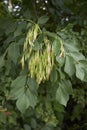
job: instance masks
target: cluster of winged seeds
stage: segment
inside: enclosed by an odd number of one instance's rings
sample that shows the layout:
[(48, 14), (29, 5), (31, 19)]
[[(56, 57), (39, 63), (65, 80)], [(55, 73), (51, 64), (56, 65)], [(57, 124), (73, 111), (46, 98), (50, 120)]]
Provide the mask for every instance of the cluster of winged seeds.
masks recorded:
[[(41, 34), (39, 26), (37, 24), (35, 25), (30, 29), (29, 28), (29, 33), (28, 31), (24, 44), (23, 52), (24, 51), (21, 61), (22, 67), (23, 69), (25, 65), (25, 63), (26, 61), (28, 65), (29, 75), (31, 78), (35, 78), (39, 85), (42, 82), (40, 81), (44, 81), (49, 79), (50, 74), (53, 67), (54, 61), (54, 57), (52, 49), (52, 46), (49, 40), (45, 35), (43, 38), (43, 42), (41, 45), (41, 49), (39, 49), (36, 51), (33, 50), (33, 49), (35, 45), (39, 35)], [(43, 44), (43, 47), (42, 45)]]

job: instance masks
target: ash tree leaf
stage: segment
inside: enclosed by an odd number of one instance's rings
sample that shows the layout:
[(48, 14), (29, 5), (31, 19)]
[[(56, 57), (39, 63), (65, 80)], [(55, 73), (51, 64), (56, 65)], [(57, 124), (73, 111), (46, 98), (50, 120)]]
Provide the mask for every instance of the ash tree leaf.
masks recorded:
[(11, 86), (11, 90), (10, 94), (13, 98), (14, 99), (18, 99), (24, 92), (24, 88), (26, 81), (26, 76), (21, 76), (17, 77), (12, 83)]
[(26, 81), (26, 76), (19, 76), (14, 80), (13, 81), (11, 85), (11, 88), (18, 87), (16, 88), (20, 87), (23, 87), (25, 85)]
[(38, 87), (39, 87), (37, 83), (34, 79), (30, 78), (29, 77), (27, 81), (28, 89), (26, 90), (26, 94), (28, 97), (29, 103), (29, 107), (30, 106), (34, 108), (37, 103), (37, 91)]
[(87, 82), (87, 60), (83, 60), (79, 61), (82, 66), (82, 67), (84, 71), (84, 81)]
[(76, 69), (76, 77), (81, 80), (85, 80), (84, 79), (85, 74), (83, 66), (79, 63), (75, 65)]
[(82, 53), (78, 52), (70, 52), (70, 56), (76, 61), (83, 60), (85, 60), (85, 57)]
[(55, 68), (53, 68), (53, 69), (50, 76), (50, 81), (52, 82), (56, 82), (57, 80), (57, 72)]
[(68, 80), (64, 80), (66, 81), (62, 82), (66, 87), (66, 92), (70, 95), (71, 95), (73, 91), (71, 82)]
[(56, 61), (60, 64), (58, 65), (62, 67), (65, 63), (65, 57), (62, 57), (56, 56)]
[(23, 32), (24, 29), (25, 31), (27, 24), (25, 21), (20, 22), (22, 23), (18, 23), (17, 27), (14, 33), (14, 37), (20, 36)]
[(59, 69), (58, 70), (60, 77), (61, 80), (65, 79), (65, 74), (61, 71), (63, 70)]
[(70, 52), (77, 51), (78, 53), (78, 48), (77, 48), (72, 44), (67, 44), (66, 42), (65, 46), (66, 50), (69, 50)]
[(17, 24), (18, 23), (14, 22), (10, 24), (11, 25), (7, 27), (9, 28), (7, 28), (5, 33), (8, 35), (10, 33), (15, 31)]
[(41, 16), (38, 20), (38, 24), (44, 25), (49, 19), (49, 17), (45, 15), (43, 16)]
[(79, 52), (80, 47), (76, 38), (74, 37), (71, 39), (67, 39), (69, 40), (64, 41), (64, 45), (66, 50), (72, 52)]
[(27, 83), (27, 84), (29, 87), (29, 88), (31, 91), (36, 93), (36, 92), (38, 88), (39, 87), (37, 83), (34, 79), (30, 78), (28, 78)]
[(79, 61), (81, 65), (85, 67), (86, 69), (87, 67), (87, 59), (83, 60), (81, 60)]
[(59, 86), (56, 93), (56, 100), (61, 104), (65, 106), (66, 106), (69, 99), (69, 95), (73, 94), (72, 93), (72, 86), (70, 81), (68, 80), (63, 80), (65, 81), (61, 81), (59, 84)]
[(71, 76), (75, 73), (75, 69), (74, 62), (73, 58), (67, 55), (66, 58), (64, 69), (65, 72), (70, 76)]
[(17, 99), (22, 95), (23, 95), (24, 91), (24, 86), (22, 87), (16, 87), (12, 88), (10, 94), (11, 96), (14, 100)]
[(58, 39), (54, 40), (54, 41), (52, 45), (52, 48), (55, 55), (55, 56), (59, 55), (60, 51), (61, 45)]
[[(38, 86), (36, 82), (37, 81), (33, 81), (35, 80), (29, 78), (27, 79), (26, 76), (20, 76), (18, 77), (12, 82), (11, 87), (11, 91), (10, 95), (13, 96), (14, 99), (18, 99), (17, 100), (16, 104), (18, 109), (23, 113), (24, 113), (26, 109), (30, 106), (34, 108), (35, 104), (36, 106), (37, 100), (37, 90)], [(25, 84), (27, 83), (27, 87), (25, 91)], [(27, 82), (25, 81), (27, 80)]]
[[(30, 106), (34, 108), (37, 102), (37, 90), (38, 86), (36, 82), (37, 81), (33, 81), (35, 80), (28, 78), (27, 80), (26, 76), (20, 76), (18, 77), (12, 82), (11, 87), (11, 91), (10, 95), (13, 96), (13, 99), (17, 99), (16, 103), (17, 107), (20, 111), (20, 112), (24, 113), (26, 109)], [(27, 87), (25, 90), (25, 85), (27, 85)], [(25, 81), (28, 80), (27, 82)]]
[(8, 55), (12, 61), (16, 64), (18, 59), (20, 55), (20, 50), (18, 45), (14, 42), (12, 43), (11, 43), (8, 49)]
[(23, 96), (22, 94), (18, 100), (17, 100), (16, 104), (17, 108), (22, 112), (20, 113), (24, 113), (25, 111), (29, 106), (29, 101), (28, 97), (24, 92)]
[(30, 106), (34, 108), (37, 103), (37, 94), (34, 92), (33, 92), (28, 88), (26, 92), (27, 97), (28, 95), (29, 106)]

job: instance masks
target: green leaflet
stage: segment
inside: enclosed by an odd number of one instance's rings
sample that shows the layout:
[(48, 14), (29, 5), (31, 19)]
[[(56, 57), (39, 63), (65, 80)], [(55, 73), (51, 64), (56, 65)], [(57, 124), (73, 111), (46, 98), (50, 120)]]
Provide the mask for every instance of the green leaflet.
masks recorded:
[(85, 67), (84, 69), (85, 66), (80, 63), (78, 63), (75, 65), (76, 69), (76, 77), (81, 80), (84, 80), (85, 74)]
[(63, 80), (65, 79), (65, 74), (61, 71), (63, 70), (59, 69), (58, 70), (60, 77), (60, 79)]
[(7, 35), (13, 32), (15, 32), (15, 30), (17, 26), (17, 22), (10, 21), (13, 22), (9, 25), (11, 26), (8, 26), (7, 30), (6, 28), (6, 33)]
[(80, 47), (78, 42), (77, 38), (73, 36), (72, 39), (69, 39), (63, 42), (66, 50), (70, 52), (79, 52)]
[(21, 88), (25, 85), (26, 81), (26, 76), (19, 76), (12, 82), (11, 86), (12, 90), (14, 88), (19, 88), (17, 87)]
[(45, 15), (43, 16), (41, 16), (38, 20), (38, 24), (44, 25), (49, 19), (49, 17)]
[(65, 57), (62, 57), (56, 56), (56, 61), (60, 64), (58, 65), (62, 67), (64, 65), (65, 61)]
[(65, 106), (66, 106), (69, 99), (69, 95), (73, 94), (72, 93), (72, 86), (70, 81), (68, 80), (63, 80), (65, 81), (61, 81), (59, 84), (59, 86), (56, 93), (56, 100), (61, 104)]
[(14, 99), (18, 99), (24, 92), (24, 88), (26, 81), (26, 76), (21, 76), (17, 77), (12, 83), (11, 86), (11, 90), (10, 94), (13, 98)]
[(14, 33), (14, 37), (20, 36), (23, 32), (23, 29), (24, 31), (27, 25), (28, 24), (24, 21), (20, 22), (22, 23), (18, 23), (17, 27)]
[(29, 106), (30, 106), (34, 108), (37, 102), (37, 94), (36, 94), (31, 91), (30, 91), (29, 87), (26, 92), (26, 94), (28, 97)]
[(78, 52), (70, 52), (70, 56), (76, 61), (83, 60), (85, 60), (85, 57), (82, 53)]
[(36, 92), (38, 88), (39, 87), (37, 83), (34, 79), (28, 78), (27, 83), (27, 84), (29, 87), (29, 88), (32, 92)]
[(87, 82), (87, 60), (81, 60), (80, 63), (84, 71), (84, 80), (83, 81)]
[(26, 92), (27, 95), (29, 99), (30, 106), (34, 108), (37, 102), (37, 90), (39, 86), (38, 85), (34, 79), (28, 78), (27, 82), (28, 88)]
[(57, 73), (57, 72), (56, 68), (52, 68), (54, 69), (52, 71), (50, 77), (51, 82), (56, 82), (57, 80), (57, 76), (58, 78)]
[(80, 53), (73, 52), (75, 53), (70, 53), (70, 56), (67, 55), (66, 58), (64, 69), (64, 70), (70, 77), (75, 73), (76, 73), (76, 77), (81, 80), (83, 81), (87, 81), (86, 77), (87, 69), (86, 70), (87, 66), (87, 61), (86, 61), (84, 56)]
[(37, 102), (37, 90), (38, 86), (36, 82), (32, 79), (30, 79), (28, 78), (27, 80), (26, 76), (21, 76), (17, 77), (12, 83), (11, 86), (11, 90), (10, 94), (12, 98), (13, 96), (13, 99), (17, 99), (17, 100), (16, 104), (18, 109), (23, 113), (24, 113), (26, 109), (30, 106), (34, 108)]
[(29, 107), (29, 102), (28, 97), (25, 93), (23, 94), (19, 97), (19, 98), (16, 103), (18, 109), (19, 109), (23, 114), (28, 107)]
[(75, 67), (73, 58), (67, 55), (66, 58), (64, 69), (65, 72), (70, 76), (72, 76), (75, 72)]
[(55, 55), (55, 56), (59, 55), (60, 51), (61, 45), (58, 39), (54, 40), (54, 41), (52, 45), (52, 48)]
[(21, 89), (22, 93), (21, 91), (20, 93), (18, 92), (16, 92), (16, 97), (18, 93), (19, 95), (18, 98), (18, 99), (16, 103), (18, 109), (23, 113), (24, 113), (29, 106), (33, 107), (34, 108), (37, 102), (37, 95), (29, 90), (28, 88), (25, 93), (25, 91), (23, 91), (22, 90), (24, 89)]
[(13, 99), (18, 99), (22, 94), (23, 96), (24, 90), (24, 86), (21, 85), (21, 87), (17, 86), (19, 87), (15, 87), (11, 89), (11, 94), (9, 95), (11, 95)]
[(8, 55), (11, 60), (16, 64), (18, 59), (20, 55), (20, 50), (18, 45), (14, 42), (12, 43), (11, 43), (8, 49)]

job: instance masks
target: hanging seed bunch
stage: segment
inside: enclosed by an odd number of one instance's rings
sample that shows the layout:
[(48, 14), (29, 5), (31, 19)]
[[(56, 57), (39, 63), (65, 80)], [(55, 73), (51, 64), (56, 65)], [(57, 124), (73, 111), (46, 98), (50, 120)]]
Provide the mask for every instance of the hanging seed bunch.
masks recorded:
[(24, 69), (25, 64), (25, 60), (26, 62), (30, 57), (33, 50), (32, 49), (34, 45), (34, 43), (37, 37), (39, 32), (39, 28), (38, 24), (36, 24), (30, 28), (27, 34), (25, 41), (24, 40), (23, 54), (21, 61), (22, 69)]
[(30, 76), (36, 78), (37, 82), (40, 83), (42, 81), (48, 80), (49, 78), (49, 76), (51, 72), (53, 66), (54, 60), (53, 54), (51, 48), (51, 46), (48, 40), (46, 40), (45, 43), (45, 49), (42, 51), (38, 51), (33, 55), (28, 64), (29, 72), (30, 70)]
[(30, 31), (28, 32), (24, 45), (24, 54), (21, 60), (22, 66), (24, 68), (25, 61), (27, 60), (28, 65), (29, 75), (31, 78), (35, 78), (39, 85), (42, 82), (40, 81), (44, 81), (49, 79), (50, 74), (53, 67), (54, 61), (54, 56), (52, 50), (51, 44), (47, 37), (45, 35), (44, 40), (44, 48), (40, 49), (42, 50), (34, 51), (33, 48), (35, 44), (35, 41), (38, 35), (39, 35), (38, 31), (39, 33), (39, 28), (37, 24), (35, 27), (36, 28), (34, 28)]

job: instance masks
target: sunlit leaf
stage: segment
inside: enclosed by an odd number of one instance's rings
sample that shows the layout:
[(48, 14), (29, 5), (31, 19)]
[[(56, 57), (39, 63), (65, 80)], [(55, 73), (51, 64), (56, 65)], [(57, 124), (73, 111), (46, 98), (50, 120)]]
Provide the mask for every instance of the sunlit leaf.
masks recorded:
[(28, 97), (24, 92), (23, 96), (22, 94), (18, 100), (17, 100), (16, 104), (18, 109), (19, 109), (23, 114), (28, 107), (29, 107), (29, 102)]
[(64, 70), (69, 76), (72, 76), (75, 72), (75, 67), (73, 58), (69, 56), (66, 56), (66, 58)]
[(76, 69), (76, 77), (80, 79), (80, 80), (84, 80), (85, 73), (83, 68), (81, 64), (79, 63), (75, 65)]
[(73, 59), (77, 61), (81, 60), (85, 60), (85, 57), (82, 53), (78, 52), (74, 52), (70, 53), (70, 55)]

